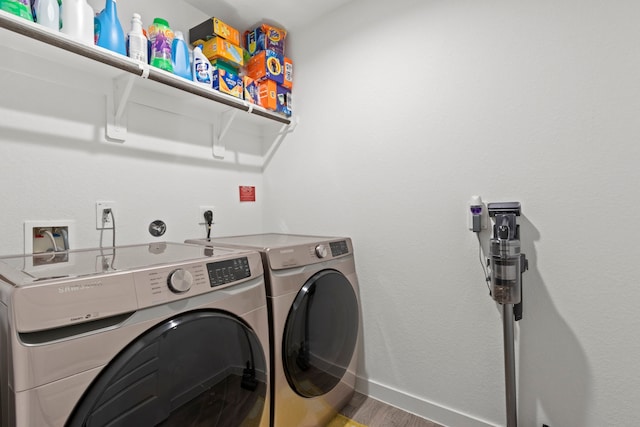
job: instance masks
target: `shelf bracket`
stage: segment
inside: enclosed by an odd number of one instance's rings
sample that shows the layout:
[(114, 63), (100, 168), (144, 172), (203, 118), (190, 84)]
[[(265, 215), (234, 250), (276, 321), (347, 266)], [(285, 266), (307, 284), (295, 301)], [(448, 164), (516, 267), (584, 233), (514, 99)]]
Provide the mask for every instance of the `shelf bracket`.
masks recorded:
[(214, 123), (211, 125), (212, 129), (212, 153), (214, 158), (222, 159), (225, 157), (226, 147), (223, 142), (226, 135), (237, 114), (240, 110), (236, 109), (232, 109), (216, 115)]
[(127, 74), (113, 79), (113, 91), (107, 94), (106, 117), (106, 136), (108, 140), (123, 142), (126, 140), (127, 132), (126, 107), (133, 87), (134, 81), (139, 76), (132, 74)]

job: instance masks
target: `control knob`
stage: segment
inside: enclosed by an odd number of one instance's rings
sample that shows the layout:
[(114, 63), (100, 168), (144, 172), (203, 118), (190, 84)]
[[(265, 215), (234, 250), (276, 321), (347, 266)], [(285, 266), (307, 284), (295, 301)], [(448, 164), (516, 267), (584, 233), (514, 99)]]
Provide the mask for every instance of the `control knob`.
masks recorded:
[(320, 244), (315, 247), (315, 253), (318, 258), (324, 258), (328, 255), (328, 251), (326, 245)]
[(193, 283), (193, 277), (191, 273), (186, 270), (182, 269), (177, 269), (168, 275), (167, 283), (170, 290), (175, 293), (182, 293), (188, 291), (191, 287)]

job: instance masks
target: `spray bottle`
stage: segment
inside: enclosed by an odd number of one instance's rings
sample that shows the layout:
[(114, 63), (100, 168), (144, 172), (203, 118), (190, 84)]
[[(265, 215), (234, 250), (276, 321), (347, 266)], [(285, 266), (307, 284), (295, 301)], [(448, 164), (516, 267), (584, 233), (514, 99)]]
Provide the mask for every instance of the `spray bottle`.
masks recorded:
[(148, 63), (148, 42), (146, 37), (143, 32), (141, 17), (138, 13), (134, 13), (131, 22), (131, 30), (128, 34), (128, 56), (133, 59), (144, 63)]

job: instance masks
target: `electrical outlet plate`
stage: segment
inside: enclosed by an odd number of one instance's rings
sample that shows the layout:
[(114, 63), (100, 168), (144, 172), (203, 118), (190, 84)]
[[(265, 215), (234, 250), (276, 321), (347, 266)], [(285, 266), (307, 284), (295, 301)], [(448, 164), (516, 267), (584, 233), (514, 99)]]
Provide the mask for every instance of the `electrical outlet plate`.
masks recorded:
[[(96, 229), (100, 230), (103, 229), (113, 229), (113, 219), (116, 214), (116, 203), (112, 201), (96, 201)], [(107, 216), (103, 222), (103, 215), (104, 209), (111, 209), (112, 215)]]
[(213, 213), (213, 221), (211, 222), (215, 222), (215, 207), (213, 206), (200, 206), (199, 209), (198, 224), (202, 224), (202, 225), (206, 224), (206, 222), (204, 218), (204, 214), (207, 210), (211, 210)]
[(24, 232), (25, 254), (30, 254), (34, 253), (34, 229), (38, 229), (42, 228), (47, 229), (64, 228), (68, 231), (69, 248), (72, 249), (76, 248), (74, 239), (76, 234), (75, 229), (75, 220), (28, 220), (24, 222)]

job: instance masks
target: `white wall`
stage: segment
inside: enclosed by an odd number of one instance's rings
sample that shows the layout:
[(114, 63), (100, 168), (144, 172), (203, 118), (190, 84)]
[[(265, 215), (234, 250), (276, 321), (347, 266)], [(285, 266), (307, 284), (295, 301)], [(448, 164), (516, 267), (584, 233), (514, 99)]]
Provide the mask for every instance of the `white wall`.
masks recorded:
[[(228, 152), (224, 160), (214, 160), (211, 154), (211, 126), (203, 121), (132, 103), (127, 109), (128, 133), (125, 143), (105, 142), (105, 94), (111, 90), (110, 82), (56, 65), (57, 58), (27, 58), (28, 73), (36, 77), (25, 77), (20, 71), (25, 67), (15, 66), (25, 58), (11, 49), (2, 46), (3, 62), (0, 66), (0, 178), (2, 185), (2, 208), (0, 215), (3, 228), (0, 250), (1, 255), (21, 253), (25, 248), (23, 226), (25, 220), (75, 220), (74, 248), (98, 247), (101, 234), (96, 228), (95, 202), (99, 200), (116, 201), (117, 244), (132, 244), (158, 240), (181, 241), (192, 236), (205, 237), (205, 227), (198, 225), (200, 205), (216, 206), (214, 235), (262, 231), (262, 196), (259, 189), (256, 203), (239, 203), (238, 185), (253, 185), (261, 189), (263, 142), (258, 130), (241, 127), (230, 133), (226, 141)], [(156, 15), (167, 17), (174, 29), (188, 30), (188, 23), (205, 19), (203, 14), (187, 7), (178, 9), (167, 0), (136, 6), (148, 25)], [(167, 222), (167, 233), (160, 239), (148, 234), (148, 225), (157, 218)], [(128, 29), (132, 9), (121, 1), (119, 13), (124, 27)], [(103, 233), (103, 244), (111, 245), (111, 232)], [(91, 4), (98, 10), (104, 7), (104, 2), (95, 1)], [(19, 51), (23, 46), (12, 46)]]
[(466, 229), (466, 201), (475, 193), (489, 201), (520, 201), (523, 250), (529, 259), (530, 270), (524, 276), (525, 317), (517, 326), (519, 412), (521, 425), (567, 427), (631, 426), (637, 423), (639, 352), (637, 302), (640, 296), (637, 262), (640, 161), (640, 46), (639, 3), (634, 1), (548, 0), (533, 2), (488, 1), (358, 0), (292, 37), (290, 45), (296, 65), (295, 101), (301, 124), (280, 148), (264, 173), (266, 229), (333, 235), (350, 235), (354, 240), (363, 307), (364, 339), (360, 388), (380, 398), (451, 426), (504, 425), (502, 331), (499, 313), (484, 284), (476, 236)]

